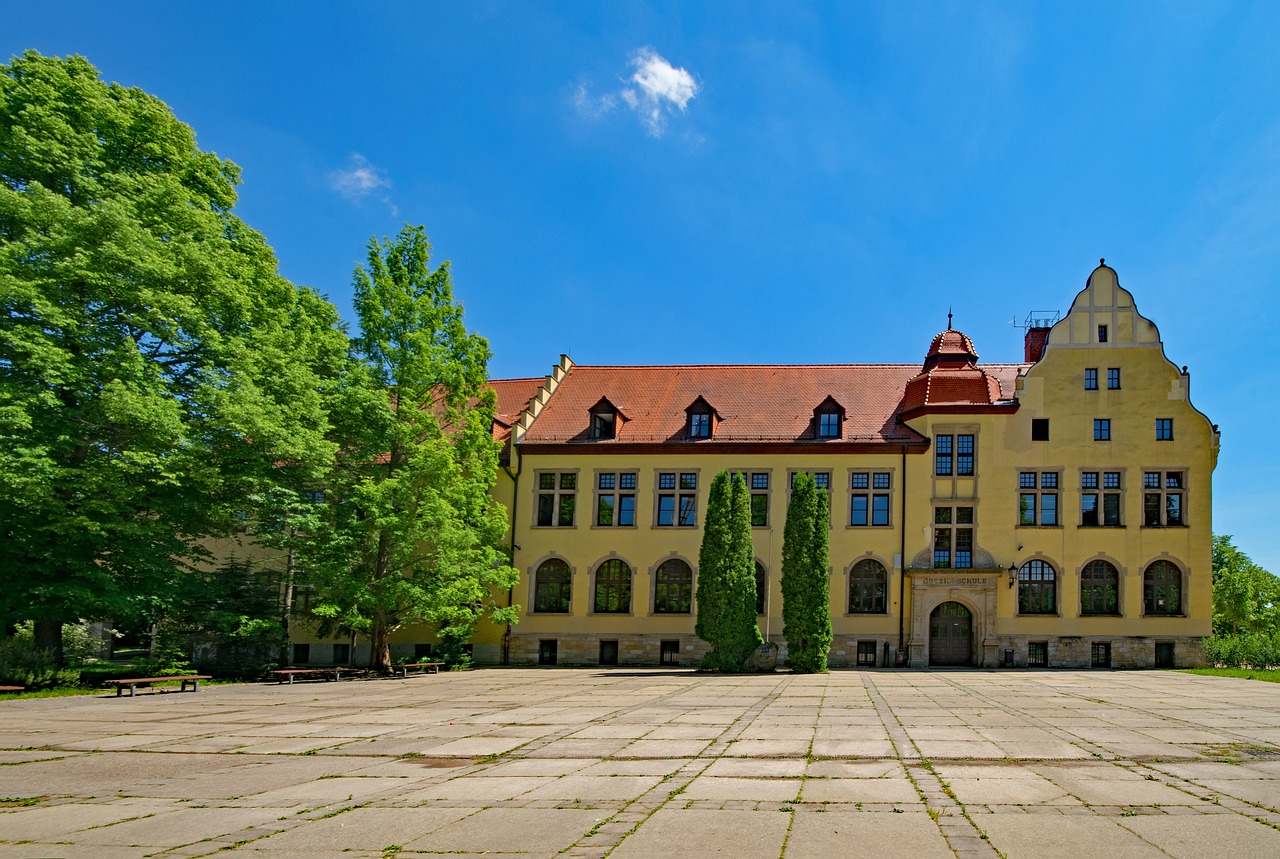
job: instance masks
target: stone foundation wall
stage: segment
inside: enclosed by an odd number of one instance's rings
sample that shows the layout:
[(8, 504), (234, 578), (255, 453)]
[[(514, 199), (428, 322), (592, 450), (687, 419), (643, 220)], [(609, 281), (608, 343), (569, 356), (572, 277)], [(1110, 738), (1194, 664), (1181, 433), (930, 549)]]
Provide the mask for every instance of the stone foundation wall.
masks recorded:
[(1173, 667), (1183, 668), (1204, 666), (1205, 662), (1200, 639), (1192, 637), (1087, 637), (1067, 636), (1049, 637), (1027, 636), (997, 636), (996, 640), (996, 665), (986, 667), (1005, 667), (1007, 659), (1006, 651), (1012, 650), (1013, 667), (1028, 668), (1030, 644), (1041, 641), (1047, 645), (1047, 668), (1076, 668), (1109, 667), (1092, 665), (1093, 644), (1110, 644), (1110, 668), (1156, 668), (1156, 644), (1173, 644)]

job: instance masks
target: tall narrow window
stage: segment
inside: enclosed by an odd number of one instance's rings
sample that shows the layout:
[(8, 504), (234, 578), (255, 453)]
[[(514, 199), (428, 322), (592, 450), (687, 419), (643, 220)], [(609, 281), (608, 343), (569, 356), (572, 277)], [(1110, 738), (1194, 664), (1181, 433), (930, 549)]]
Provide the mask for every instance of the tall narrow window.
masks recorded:
[(1157, 472), (1144, 472), (1144, 526), (1149, 527), (1184, 526), (1186, 523), (1184, 513), (1184, 472), (1180, 471)]
[(749, 474), (750, 502), (751, 521), (753, 527), (766, 527), (768, 523), (770, 477), (769, 472), (755, 472)]
[(697, 473), (659, 472), (658, 477), (658, 487), (656, 525), (666, 527), (692, 527), (696, 525)]
[(934, 568), (971, 568), (974, 542), (974, 507), (936, 507), (934, 518)]
[(886, 612), (887, 578), (886, 570), (879, 562), (872, 559), (865, 559), (856, 563), (849, 573), (849, 601), (848, 614), (882, 614)]
[(668, 559), (658, 569), (655, 575), (654, 614), (690, 614), (693, 586), (692, 570), (686, 562), (680, 559)]
[(571, 572), (567, 563), (560, 559), (553, 558), (541, 563), (535, 575), (534, 611), (538, 613), (566, 613), (570, 611), (571, 588)]
[(1034, 441), (1048, 441), (1050, 438), (1050, 424), (1048, 418), (1032, 418), (1032, 424), (1031, 439)]
[(1103, 441), (1111, 439), (1110, 419), (1094, 419), (1093, 424), (1093, 437), (1095, 441)]
[(1181, 571), (1169, 561), (1159, 560), (1152, 563), (1144, 573), (1144, 614), (1149, 615), (1182, 615), (1181, 589), (1182, 579)]
[(1059, 525), (1058, 510), (1058, 499), (1059, 477), (1058, 472), (1044, 472), (1027, 471), (1019, 473), (1019, 525), (1028, 526), (1040, 525), (1045, 526), (1055, 526)]
[(1095, 560), (1086, 564), (1080, 575), (1081, 585), (1081, 615), (1118, 615), (1118, 595), (1119, 591), (1118, 572), (1111, 563), (1101, 560)]
[(590, 435), (592, 439), (601, 440), (613, 439), (615, 435), (616, 423), (616, 414), (612, 412), (595, 412), (591, 414)]
[(1107, 388), (1110, 390), (1119, 390), (1121, 387), (1121, 373), (1120, 368), (1108, 368), (1107, 373)]
[(935, 440), (935, 475), (940, 476), (950, 476), (953, 472), (953, 435), (938, 435)]
[(850, 476), (851, 482), (851, 526), (870, 526), (881, 527), (890, 525), (890, 492), (893, 476), (887, 472), (852, 472)]
[(1108, 329), (1107, 325), (1097, 325), (1097, 342), (1102, 343), (1108, 342)]
[(974, 458), (974, 436), (970, 434), (961, 434), (956, 436), (956, 475), (961, 476), (971, 476), (975, 475)]
[(637, 475), (633, 472), (604, 472), (597, 475), (597, 505), (596, 526), (607, 526), (630, 527), (635, 525), (635, 494)]
[(620, 559), (614, 558), (602, 563), (596, 571), (593, 610), (597, 613), (629, 613), (631, 609), (631, 593), (632, 575), (630, 567)]
[(1052, 566), (1043, 560), (1035, 559), (1025, 563), (1019, 572), (1019, 614), (1056, 614), (1056, 572)]
[(540, 472), (537, 477), (538, 487), (536, 520), (538, 527), (572, 527), (574, 523), (577, 472)]
[(1155, 422), (1155, 436), (1156, 440), (1173, 440), (1173, 419), (1169, 418), (1158, 418)]
[(1086, 368), (1084, 371), (1084, 390), (1098, 390), (1098, 368)]

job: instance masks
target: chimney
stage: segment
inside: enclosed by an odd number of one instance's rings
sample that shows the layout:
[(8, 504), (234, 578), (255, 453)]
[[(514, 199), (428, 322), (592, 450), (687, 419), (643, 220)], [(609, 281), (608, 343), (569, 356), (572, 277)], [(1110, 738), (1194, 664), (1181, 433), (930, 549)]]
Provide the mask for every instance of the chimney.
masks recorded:
[(1050, 327), (1032, 327), (1026, 328), (1024, 347), (1025, 363), (1037, 363), (1043, 355), (1050, 331)]

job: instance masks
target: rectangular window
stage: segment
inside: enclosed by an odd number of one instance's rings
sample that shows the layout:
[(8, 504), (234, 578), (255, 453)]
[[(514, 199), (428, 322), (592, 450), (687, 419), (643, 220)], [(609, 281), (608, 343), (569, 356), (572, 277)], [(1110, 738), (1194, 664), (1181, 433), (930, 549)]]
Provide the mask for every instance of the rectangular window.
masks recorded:
[(1048, 667), (1048, 653), (1047, 642), (1028, 642), (1028, 667), (1038, 668)]
[(679, 644), (681, 643), (677, 640), (660, 640), (660, 665), (679, 665), (680, 653)]
[[(1103, 472), (1099, 482), (1099, 472), (1081, 472), (1081, 510), (1080, 525), (1090, 527), (1096, 526), (1117, 527), (1122, 526), (1121, 517), (1121, 472)], [(1105, 490), (1113, 490), (1101, 493), (1097, 491), (1100, 487)]]
[(631, 527), (635, 525), (635, 494), (637, 475), (632, 472), (605, 472), (597, 474), (597, 505), (596, 526), (606, 526)]
[(974, 542), (974, 507), (936, 507), (934, 519), (934, 568), (971, 568)]
[(692, 527), (696, 526), (697, 473), (681, 473), (667, 472), (658, 474), (657, 512), (655, 521), (658, 526), (683, 527)]
[(1120, 368), (1108, 368), (1107, 373), (1107, 388), (1110, 390), (1117, 390), (1121, 388), (1121, 373)]
[(840, 435), (840, 415), (836, 412), (823, 412), (818, 415), (819, 423), (818, 432), (819, 438), (838, 438)]
[(539, 641), (539, 650), (538, 665), (556, 665), (558, 656), (558, 640), (554, 639), (545, 639)]
[(1184, 471), (1169, 471), (1167, 472), (1144, 472), (1144, 514), (1143, 523), (1145, 527), (1177, 527), (1186, 525), (1184, 510)]
[(1032, 428), (1031, 437), (1032, 441), (1047, 441), (1050, 439), (1049, 432), (1049, 419), (1045, 418), (1032, 418)]
[(1155, 420), (1155, 434), (1156, 440), (1173, 440), (1173, 420), (1168, 418), (1163, 418)]
[(598, 664), (605, 666), (616, 666), (618, 663), (618, 640), (601, 640), (599, 643), (599, 649)]
[(1093, 422), (1093, 437), (1095, 441), (1110, 440), (1111, 436), (1110, 423), (1110, 419), (1095, 419)]
[(306, 643), (296, 643), (293, 645), (292, 664), (296, 666), (309, 664), (310, 660), (310, 644)]
[(349, 643), (333, 644), (333, 660), (334, 664), (339, 665), (349, 664), (351, 660), (351, 649)]
[(862, 640), (857, 642), (857, 652), (856, 663), (858, 667), (876, 667), (876, 646), (877, 642), (873, 640), (866, 641)]
[(747, 484), (750, 490), (750, 503), (751, 521), (753, 527), (766, 527), (768, 522), (770, 476), (769, 472), (755, 472), (747, 475)]
[(961, 476), (971, 476), (975, 475), (974, 460), (974, 436), (970, 434), (956, 435), (956, 475)]
[(709, 438), (711, 435), (711, 415), (707, 413), (694, 412), (689, 414), (689, 436), (693, 438)]
[(537, 476), (538, 491), (537, 495), (536, 524), (540, 527), (572, 527), (574, 523), (577, 472), (540, 472)]
[(604, 440), (613, 439), (615, 434), (616, 420), (616, 414), (612, 412), (597, 412), (591, 414), (590, 431), (591, 439)]
[(953, 435), (938, 435), (935, 440), (935, 475), (940, 476), (950, 476), (953, 472)]
[(881, 527), (890, 525), (890, 491), (892, 484), (892, 475), (888, 472), (850, 472), (851, 494), (851, 507), (850, 526), (872, 526)]
[(1022, 526), (1055, 526), (1059, 525), (1058, 512), (1058, 498), (1059, 476), (1057, 472), (1045, 472), (1025, 471), (1019, 473), (1019, 513), (1018, 524)]
[(1091, 645), (1091, 667), (1096, 668), (1111, 668), (1111, 646), (1109, 642), (1093, 642)]
[(1086, 368), (1084, 372), (1084, 390), (1098, 390), (1098, 372), (1097, 368)]
[(1102, 343), (1108, 342), (1108, 329), (1107, 325), (1097, 325), (1097, 342)]

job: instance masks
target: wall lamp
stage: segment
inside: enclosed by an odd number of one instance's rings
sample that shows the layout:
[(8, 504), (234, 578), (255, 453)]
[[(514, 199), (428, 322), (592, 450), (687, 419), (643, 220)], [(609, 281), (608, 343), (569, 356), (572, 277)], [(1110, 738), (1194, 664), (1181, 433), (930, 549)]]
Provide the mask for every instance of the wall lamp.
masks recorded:
[(1008, 569), (1008, 584), (1009, 588), (1013, 588), (1017, 581), (1018, 577), (1018, 569), (1015, 563), (1011, 563)]

